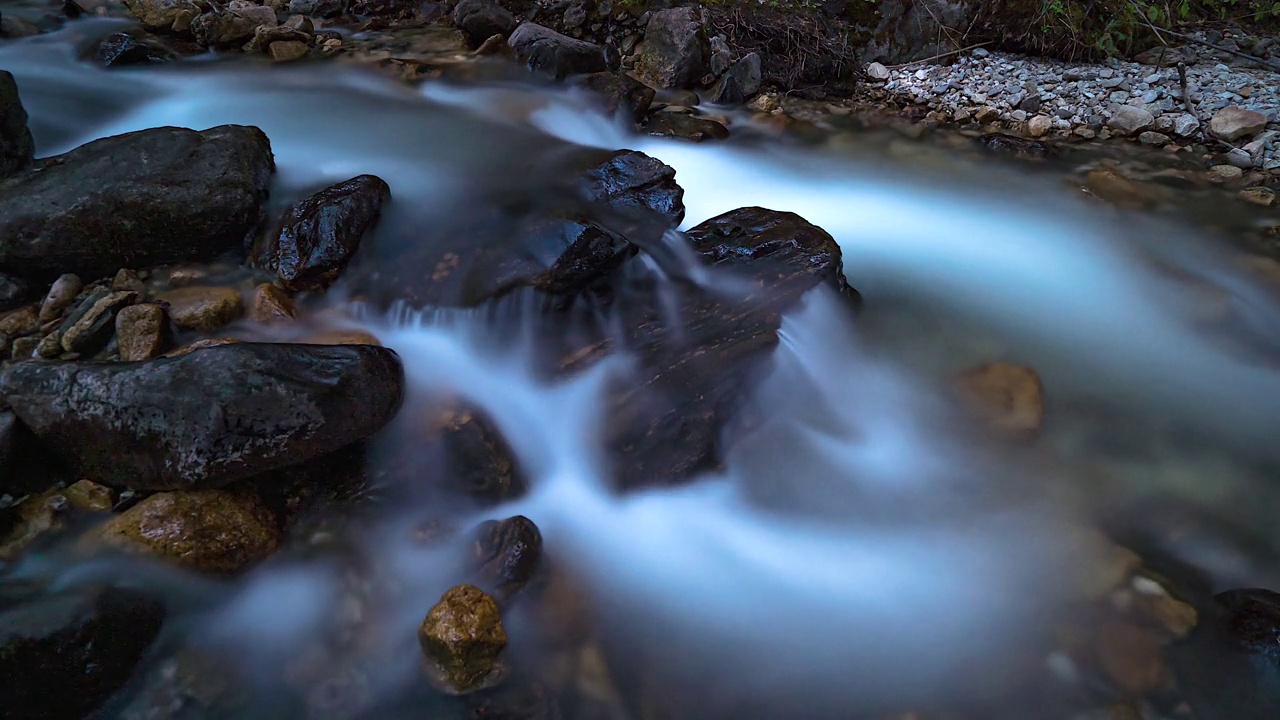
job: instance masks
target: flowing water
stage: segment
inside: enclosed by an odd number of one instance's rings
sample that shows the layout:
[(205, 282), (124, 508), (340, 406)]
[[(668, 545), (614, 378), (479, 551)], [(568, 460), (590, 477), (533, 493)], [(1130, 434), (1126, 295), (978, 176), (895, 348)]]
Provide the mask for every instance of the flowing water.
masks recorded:
[[(116, 24), (89, 20), (52, 35), (0, 45), (0, 66), (17, 75), (41, 156), (59, 153), (95, 138), (156, 126), (257, 125), (269, 135), (279, 168), (273, 203), (290, 202), (310, 189), (364, 172), (387, 179), (395, 197), (371, 245), (395, 248), (421, 228), (463, 213), (497, 213), (502, 201), (545, 193), (546, 178), (580, 147), (641, 150), (675, 167), (688, 210), (685, 227), (748, 204), (792, 211), (830, 232), (841, 245), (847, 277), (866, 299), (857, 321), (819, 290), (785, 319), (772, 368), (751, 402), (762, 421), (730, 449), (725, 467), (685, 485), (617, 494), (610, 487), (598, 433), (607, 383), (628, 373), (627, 358), (613, 357), (569, 378), (550, 380), (537, 370), (538, 342), (520, 333), (522, 308), (368, 311), (361, 322), (403, 358), (411, 391), (404, 417), (440, 396), (464, 397), (494, 420), (529, 478), (530, 493), (495, 509), (455, 508), (458, 525), (523, 513), (542, 529), (548, 559), (589, 599), (573, 611), (589, 619), (612, 679), (563, 707), (570, 717), (846, 717), (966, 702), (999, 714), (1038, 706), (1001, 695), (999, 678), (1023, 665), (1051, 665), (1051, 628), (1070, 611), (1074, 583), (1106, 558), (1077, 528), (1097, 524), (1207, 576), (1208, 589), (1277, 585), (1279, 539), (1270, 518), (1280, 460), (1280, 309), (1275, 291), (1234, 269), (1232, 248), (1168, 218), (1116, 211), (1071, 195), (1045, 173), (943, 160), (929, 167), (893, 159), (874, 134), (800, 146), (754, 132), (722, 144), (693, 144), (634, 135), (569, 90), (526, 84), (405, 86), (350, 65), (272, 67), (242, 59), (200, 58), (177, 66), (105, 71), (77, 59), (75, 49)], [(276, 716), (274, 673), (332, 630), (332, 617), (352, 582), (339, 558), (360, 558), (367, 640), (341, 662), (366, 668), (360, 690), (342, 701), (349, 716), (411, 717), (418, 670), (415, 627), (439, 594), (456, 582), (456, 546), (424, 547), (408, 531), (427, 509), (406, 501), (343, 538), (341, 553), (275, 558), (234, 583), (199, 581), (156, 567), (63, 563), (57, 555), (31, 559), (14, 571), (74, 583), (106, 572), (165, 590), (183, 610), (166, 641), (229, 652), (255, 691), (243, 715)], [(976, 442), (959, 421), (947, 389), (952, 373), (995, 358), (1031, 365), (1042, 377), (1049, 401), (1046, 431), (1034, 449)], [(549, 673), (555, 653), (519, 638), (553, 634), (551, 621), (530, 611), (507, 619), (514, 649)], [(1171, 540), (1164, 524), (1185, 514), (1209, 529)], [(696, 267), (684, 268), (702, 284), (728, 282)]]

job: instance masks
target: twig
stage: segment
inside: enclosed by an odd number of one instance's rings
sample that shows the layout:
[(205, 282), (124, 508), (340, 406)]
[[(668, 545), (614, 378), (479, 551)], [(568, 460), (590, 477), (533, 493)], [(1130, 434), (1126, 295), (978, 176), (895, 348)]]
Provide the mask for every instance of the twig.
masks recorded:
[(1270, 62), (1262, 58), (1237, 50), (1220, 46), (1193, 36), (1166, 29), (1162, 30), (1156, 27), (1138, 7), (1133, 0), (1127, 0), (1139, 19), (1152, 30), (1163, 45), (1167, 46), (1170, 44), (1163, 38), (1162, 33), (1201, 45), (1218, 51), (1225, 52), (1268, 68), (1280, 73), (1280, 64)]
[(979, 43), (922, 59), (898, 65), (888, 66), (887, 69), (900, 69), (932, 61), (974, 49), (987, 45), (992, 44), (992, 41)]

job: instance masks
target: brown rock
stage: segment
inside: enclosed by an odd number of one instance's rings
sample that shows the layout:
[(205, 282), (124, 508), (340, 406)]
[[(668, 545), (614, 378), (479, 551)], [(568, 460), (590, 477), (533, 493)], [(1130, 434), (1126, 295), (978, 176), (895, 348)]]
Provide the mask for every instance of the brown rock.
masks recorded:
[(265, 558), (277, 548), (280, 542), (280, 534), (274, 518), (255, 496), (220, 490), (157, 492), (102, 526), (99, 537), (107, 544), (129, 550), (143, 551), (191, 569), (213, 573), (232, 573), (243, 569)]
[(254, 288), (250, 305), (249, 318), (255, 322), (263, 324), (284, 321), (292, 321), (295, 316), (293, 300), (286, 291), (270, 283), (263, 283)]
[(83, 283), (77, 275), (68, 273), (61, 276), (53, 283), (40, 308), (39, 315), (39, 320), (43, 322), (51, 321), (60, 317), (73, 302), (83, 287)]
[(12, 528), (7, 535), (0, 536), (0, 559), (10, 559), (16, 557), (39, 536), (53, 529), (58, 529), (64, 525), (60, 515), (66, 506), (66, 499), (55, 489), (40, 495), (29, 498), (7, 512), (17, 513)]
[(1155, 631), (1118, 621), (1106, 621), (1099, 628), (1096, 646), (1099, 663), (1108, 676), (1120, 689), (1135, 695), (1146, 693), (1161, 687), (1167, 676), (1160, 637)]
[(39, 337), (22, 337), (14, 340), (11, 345), (10, 349), (11, 357), (15, 359), (24, 359), (34, 357), (38, 346), (41, 341)]
[(1263, 187), (1254, 187), (1241, 190), (1238, 195), (1240, 199), (1246, 202), (1264, 207), (1270, 207), (1275, 203), (1276, 197), (1275, 191), (1269, 188)]
[(86, 479), (82, 479), (68, 487), (63, 493), (64, 497), (71, 506), (82, 510), (100, 512), (108, 512), (113, 508), (115, 503), (112, 490)]
[(303, 42), (295, 40), (288, 40), (286, 41), (276, 41), (271, 43), (269, 47), (269, 54), (274, 62), (291, 62), (301, 59), (307, 55), (309, 51), (309, 47)]
[(1158, 204), (1167, 198), (1167, 192), (1162, 188), (1140, 182), (1108, 169), (1096, 169), (1088, 172), (1084, 180), (1084, 189), (1093, 195), (1116, 206), (1137, 209)]
[(211, 331), (219, 328), (238, 318), (243, 312), (243, 302), (239, 292), (233, 288), (206, 286), (193, 286), (173, 290), (160, 294), (158, 299), (169, 304), (168, 314), (175, 324), (184, 328), (200, 331)]
[(337, 329), (325, 329), (307, 335), (296, 342), (307, 344), (330, 345), (368, 345), (381, 346), (380, 342), (376, 336), (364, 330), (336, 328)]
[(1004, 436), (1016, 438), (1033, 437), (1039, 430), (1043, 420), (1044, 407), (1043, 388), (1038, 374), (1031, 368), (1004, 362), (993, 362), (963, 373), (957, 380), (959, 388), (971, 407), (989, 428)]
[(81, 353), (92, 352), (102, 347), (110, 338), (119, 311), (135, 302), (138, 298), (137, 293), (132, 291), (118, 291), (108, 293), (98, 299), (78, 318), (62, 331), (61, 344), (65, 351), (71, 353)]
[(461, 695), (497, 685), (507, 676), (508, 669), (501, 655), (508, 642), (497, 603), (480, 589), (470, 585), (459, 585), (446, 592), (428, 614), (419, 629), (419, 640), (426, 657), (425, 665), (428, 678), (438, 689), (449, 694)]
[(65, 352), (61, 343), (61, 335), (56, 331), (41, 338), (34, 351), (39, 357), (47, 359), (54, 359), (59, 357)]
[(120, 359), (127, 362), (146, 360), (154, 357), (160, 353), (164, 344), (165, 324), (165, 312), (161, 306), (154, 304), (140, 304), (125, 308), (119, 312), (116, 318), (116, 330)]
[(12, 337), (22, 336), (35, 332), (40, 325), (37, 305), (30, 305), (12, 311), (0, 318), (0, 334)]
[(118, 291), (131, 290), (139, 293), (145, 291), (145, 286), (140, 275), (137, 271), (129, 269), (121, 269), (115, 274), (110, 289)]
[(1210, 121), (1209, 130), (1214, 136), (1230, 142), (1246, 137), (1251, 137), (1265, 129), (1267, 122), (1267, 117), (1261, 113), (1233, 106), (1229, 106), (1217, 111)]

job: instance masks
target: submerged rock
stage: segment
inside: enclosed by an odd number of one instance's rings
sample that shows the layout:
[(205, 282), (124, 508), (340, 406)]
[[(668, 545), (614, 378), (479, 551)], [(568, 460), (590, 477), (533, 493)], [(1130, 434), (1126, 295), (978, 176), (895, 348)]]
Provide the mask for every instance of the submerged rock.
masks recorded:
[(158, 632), (165, 616), (163, 607), (152, 599), (134, 591), (113, 588), (83, 587), (27, 600), (0, 611), (0, 693), (0, 707), (8, 718), (75, 718), (88, 716), (128, 680)]
[(495, 686), (507, 676), (509, 670), (501, 655), (508, 642), (497, 603), (480, 589), (469, 585), (461, 585), (448, 590), (430, 611), (419, 628), (419, 640), (426, 657), (425, 665), (428, 678), (436, 688), (451, 695), (462, 695)]
[(34, 155), (34, 141), (28, 126), (28, 116), (21, 102), (16, 82), (12, 74), (6, 71), (0, 70), (0, 179), (24, 168), (32, 162)]
[(582, 77), (578, 83), (603, 97), (606, 111), (612, 114), (624, 111), (626, 116), (636, 123), (641, 122), (647, 115), (655, 94), (654, 90), (624, 73), (616, 72), (599, 72)]
[(492, 503), (496, 503), (521, 495), (525, 490), (525, 483), (516, 466), (514, 455), (504, 439), (488, 420), (475, 412), (466, 410), (452, 410), (444, 413), (429, 433), (441, 438), (445, 453), (446, 471), (453, 487), (476, 499)]
[(1184, 643), (1175, 646), (1171, 654), (1171, 661), (1186, 699), (1199, 717), (1238, 720), (1269, 720), (1280, 716), (1280, 593), (1262, 589), (1239, 589), (1222, 593), (1215, 597), (1213, 606), (1200, 615), (1200, 623)]
[(154, 38), (142, 33), (118, 32), (104, 38), (94, 49), (93, 59), (107, 67), (154, 64), (172, 62), (178, 58), (178, 54)]
[(257, 252), (256, 262), (259, 266), (275, 271), (286, 286), (294, 290), (321, 290), (330, 286), (345, 268), (358, 248), (362, 238), (377, 222), (383, 205), (390, 197), (390, 187), (381, 179), (372, 175), (362, 175), (329, 187), (295, 205), (287, 212), (279, 233)]
[(645, 83), (660, 89), (694, 87), (709, 71), (709, 41), (704, 30), (701, 9), (695, 5), (654, 12), (645, 29), (645, 35), (636, 55), (636, 73)]
[(491, 520), (482, 523), (474, 532), (474, 554), (479, 566), (476, 584), (489, 592), (501, 603), (507, 603), (534, 578), (541, 568), (542, 550), (542, 537), (536, 525), (525, 516), (515, 516), (501, 521)]
[(707, 139), (722, 140), (729, 137), (729, 130), (719, 122), (682, 113), (660, 112), (652, 115), (642, 128), (650, 135), (681, 138), (696, 142), (701, 142)]
[(106, 544), (127, 550), (144, 552), (193, 570), (210, 573), (234, 573), (257, 563), (275, 551), (282, 538), (275, 518), (255, 495), (218, 490), (160, 492), (150, 496), (109, 521), (98, 532), (98, 537)]
[(511, 34), (508, 43), (520, 61), (524, 62), (531, 70), (547, 74), (557, 79), (562, 79), (571, 75), (601, 72), (608, 69), (602, 48), (592, 43), (575, 39), (534, 23), (523, 23)]
[(259, 129), (241, 126), (221, 126), (200, 132), (178, 128), (157, 128), (94, 141), (59, 156), (42, 160), (32, 168), (0, 181), (0, 268), (33, 277), (53, 277), (71, 271), (85, 277), (109, 276), (122, 267), (142, 267), (169, 263), (207, 261), (242, 247), (258, 223), (274, 165), (269, 142)]
[(1041, 381), (1034, 369), (1005, 362), (993, 362), (968, 371), (959, 376), (956, 381), (962, 395), (978, 418), (985, 426), (1002, 436), (1014, 439), (1029, 439), (1037, 434), (1043, 421), (1044, 409), (1044, 393)]
[(397, 413), (403, 392), (403, 373), (396, 353), (379, 347), (233, 343), (137, 363), (16, 363), (0, 372), (0, 397), (49, 449), (67, 461), (78, 473), (108, 485), (145, 489), (209, 488), (326, 454), (374, 434)]

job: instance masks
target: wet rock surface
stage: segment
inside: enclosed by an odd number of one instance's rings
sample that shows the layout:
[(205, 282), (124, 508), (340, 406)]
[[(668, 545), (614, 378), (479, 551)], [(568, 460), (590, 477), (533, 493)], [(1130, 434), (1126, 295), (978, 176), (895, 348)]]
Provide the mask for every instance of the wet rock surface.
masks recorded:
[(165, 613), (162, 606), (144, 595), (124, 589), (85, 587), (25, 601), (0, 610), (0, 673), (6, 680), (0, 684), (0, 703), (7, 718), (86, 717), (126, 682), (159, 631)]
[(462, 695), (498, 685), (510, 671), (502, 656), (508, 641), (497, 603), (480, 589), (469, 585), (461, 585), (447, 591), (430, 611), (419, 628), (419, 640), (426, 657), (425, 665), (428, 678), (436, 688), (449, 694)]
[(0, 181), (0, 270), (12, 269), (23, 276), (51, 278), (68, 271), (90, 278), (112, 275), (120, 268), (208, 260), (241, 248), (258, 223), (274, 165), (267, 137), (254, 127), (222, 126), (199, 132), (177, 128), (152, 129), (94, 141), (65, 154), (39, 161), (33, 168)]
[(506, 442), (490, 421), (477, 412), (460, 409), (445, 411), (429, 434), (438, 437), (443, 445), (447, 474), (455, 488), (474, 498), (487, 502), (494, 503), (517, 497), (525, 492), (526, 484), (519, 472), (512, 452)]
[(655, 94), (654, 90), (624, 73), (608, 72), (599, 72), (582, 77), (579, 82), (583, 86), (600, 95), (604, 101), (604, 109), (611, 114), (622, 112), (634, 122), (641, 122), (647, 115)]
[(232, 573), (243, 570), (262, 560), (275, 551), (281, 541), (277, 520), (254, 494), (242, 491), (206, 490), (155, 493), (107, 522), (98, 532), (103, 544), (129, 551), (140, 551), (196, 571), (210, 573)]
[(716, 121), (683, 113), (661, 112), (653, 114), (645, 124), (643, 129), (651, 135), (680, 138), (696, 142), (708, 140), (722, 140), (728, 138), (730, 133), (724, 125)]
[(0, 70), (0, 179), (17, 171), (31, 164), (34, 154), (34, 141), (28, 126), (28, 116), (21, 102), (16, 81), (11, 73)]
[(993, 362), (962, 373), (956, 381), (960, 393), (979, 422), (998, 435), (1013, 439), (1031, 439), (1039, 432), (1044, 416), (1044, 389), (1038, 374), (1031, 368), (1006, 362)]
[(390, 188), (382, 179), (371, 175), (362, 175), (326, 188), (289, 209), (278, 234), (258, 252), (257, 263), (262, 267), (275, 271), (287, 288), (295, 290), (321, 290), (331, 285), (353, 257), (364, 235), (376, 224), (384, 203), (390, 199)]
[(525, 516), (515, 516), (501, 521), (493, 520), (484, 522), (474, 531), (473, 551), (478, 567), (476, 585), (489, 593), (501, 604), (506, 604), (529, 583), (541, 569), (542, 551), (542, 536), (536, 525)]
[(403, 390), (403, 373), (395, 353), (377, 347), (233, 343), (139, 363), (17, 363), (0, 372), (0, 397), (36, 436), (79, 472), (108, 485), (153, 489), (213, 487), (331, 452), (369, 436), (388, 422), (398, 410)]
[(598, 45), (563, 35), (545, 27), (531, 23), (524, 23), (511, 33), (508, 43), (518, 59), (534, 71), (562, 79), (571, 75), (601, 72), (607, 69), (603, 50)]
[(1175, 647), (1172, 659), (1180, 684), (1185, 688), (1187, 699), (1199, 717), (1241, 720), (1262, 720), (1280, 715), (1280, 593), (1262, 589), (1240, 589), (1221, 593), (1214, 598), (1213, 607), (1203, 614), (1199, 625), (1182, 645)]
[(107, 67), (159, 64), (177, 60), (179, 55), (158, 40), (144, 33), (117, 32), (104, 38), (96, 47), (93, 54), (94, 60)]

